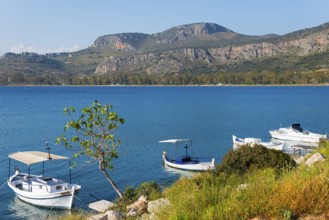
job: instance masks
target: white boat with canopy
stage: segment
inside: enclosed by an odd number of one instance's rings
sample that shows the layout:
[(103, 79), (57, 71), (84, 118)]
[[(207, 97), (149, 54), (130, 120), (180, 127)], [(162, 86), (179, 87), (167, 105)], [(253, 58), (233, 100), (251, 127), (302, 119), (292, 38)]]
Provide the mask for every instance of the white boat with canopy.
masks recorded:
[[(215, 168), (215, 159), (209, 157), (205, 158), (201, 157), (194, 157), (188, 154), (188, 149), (193, 147), (192, 146), (192, 140), (190, 139), (169, 139), (167, 140), (163, 140), (158, 142), (162, 144), (173, 144), (175, 147), (175, 157), (173, 158), (168, 157), (167, 154), (166, 149), (166, 145), (165, 145), (165, 149), (163, 153), (163, 161), (164, 165), (174, 168), (183, 170), (196, 171), (201, 171), (214, 170)], [(182, 156), (178, 156), (178, 150), (179, 144), (180, 144), (184, 145), (185, 151), (185, 155)]]
[(321, 139), (326, 139), (327, 137), (326, 135), (313, 133), (302, 128), (300, 124), (298, 123), (296, 124), (292, 124), (290, 127), (286, 128), (280, 128), (277, 130), (273, 130), (269, 131), (270, 134), (272, 138), (280, 139), (283, 140), (296, 141), (300, 142), (319, 143)]
[(269, 149), (281, 150), (283, 149), (284, 143), (283, 141), (279, 142), (271, 142), (273, 141), (267, 142), (262, 142), (262, 140), (258, 138), (239, 138), (234, 135), (232, 135), (233, 143), (233, 149), (237, 149), (243, 145), (250, 145), (248, 146), (253, 147), (256, 145), (261, 145)]
[[(9, 177), (7, 183), (10, 188), (15, 192), (18, 198), (28, 203), (39, 206), (51, 208), (67, 209), (71, 209), (73, 202), (74, 196), (78, 193), (82, 186), (75, 184), (71, 184), (71, 170), (69, 170), (70, 178), (70, 184), (64, 181), (53, 177), (44, 176), (44, 162), (52, 160), (70, 160), (66, 157), (39, 151), (26, 151), (24, 152), (20, 152), (9, 154)], [(10, 176), (11, 168), (11, 159), (18, 161), (27, 165), (28, 167), (28, 173), (20, 173), (17, 169), (14, 175)], [(43, 163), (43, 168), (42, 175), (30, 175), (30, 166), (38, 163)]]

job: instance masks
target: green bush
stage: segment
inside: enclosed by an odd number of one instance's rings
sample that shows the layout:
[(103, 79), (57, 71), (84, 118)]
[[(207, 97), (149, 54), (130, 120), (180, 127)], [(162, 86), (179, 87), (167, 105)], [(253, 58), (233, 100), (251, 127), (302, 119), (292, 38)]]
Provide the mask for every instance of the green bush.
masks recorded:
[(228, 174), (234, 173), (243, 174), (247, 171), (259, 169), (264, 168), (274, 168), (278, 173), (286, 169), (289, 169), (297, 165), (295, 161), (288, 155), (280, 151), (275, 150), (266, 148), (260, 145), (256, 145), (253, 147), (247, 146), (249, 145), (244, 145), (236, 150), (232, 150), (225, 155), (221, 164), (216, 167), (217, 172), (224, 172)]
[(161, 189), (159, 185), (159, 184), (154, 181), (150, 181), (152, 182), (145, 182), (141, 184), (141, 185), (136, 188), (136, 197), (138, 200), (138, 198), (143, 195), (148, 197), (147, 198), (149, 201), (154, 200), (161, 198)]
[(123, 196), (122, 198), (118, 198), (115, 202), (116, 206), (112, 208), (115, 210), (120, 210), (124, 212), (127, 206), (133, 203), (139, 199), (139, 197), (143, 195), (146, 196), (148, 201), (156, 200), (157, 199), (161, 198), (162, 194), (161, 188), (159, 184), (154, 181), (150, 181), (152, 182), (145, 182), (140, 185), (136, 188), (132, 186), (128, 186), (124, 191)]

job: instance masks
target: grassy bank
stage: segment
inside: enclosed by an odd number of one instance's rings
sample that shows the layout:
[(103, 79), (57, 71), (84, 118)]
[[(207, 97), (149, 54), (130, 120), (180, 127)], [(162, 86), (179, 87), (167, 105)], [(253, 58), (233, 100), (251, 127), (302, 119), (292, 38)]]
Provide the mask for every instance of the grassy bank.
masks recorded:
[[(255, 217), (261, 217), (271, 219), (294, 219), (305, 216), (329, 216), (329, 161), (323, 161), (310, 167), (302, 165), (291, 170), (284, 170), (279, 175), (275, 168), (255, 169), (242, 175), (238, 174), (234, 174), (228, 175), (224, 173), (207, 173), (201, 174), (192, 179), (181, 179), (163, 193), (172, 202), (173, 206), (165, 210), (160, 215), (160, 219), (251, 219)], [(329, 157), (329, 144), (325, 142), (319, 150), (324, 156)]]
[[(159, 220), (176, 219), (182, 220), (199, 219), (203, 219), (207, 220), (212, 219), (251, 219), (257, 217), (264, 219), (296, 219), (307, 216), (321, 216), (316, 219), (329, 219), (329, 161), (327, 160), (317, 163), (309, 167), (304, 164), (295, 167), (288, 164), (285, 156), (280, 151), (274, 159), (272, 150), (267, 153), (262, 149), (250, 150), (250, 148), (245, 148), (246, 154), (228, 152), (229, 158), (224, 158), (222, 164), (217, 166), (217, 172), (212, 172), (200, 173), (190, 179), (182, 178), (164, 191), (161, 196), (168, 198), (172, 205), (164, 209), (158, 214)], [(316, 152), (320, 152), (327, 158), (329, 158), (329, 142), (324, 142)], [(139, 195), (138, 190), (134, 191), (128, 189), (126, 193), (134, 198)], [(237, 154), (239, 161), (248, 164), (245, 170), (234, 160)], [(223, 172), (223, 163), (230, 164), (230, 172)], [(80, 219), (84, 217), (80, 213), (78, 216), (72, 215), (66, 219)], [(234, 166), (239, 168), (235, 171), (231, 171)], [(255, 157), (240, 156), (249, 154)], [(272, 160), (271, 164), (266, 160)], [(264, 165), (262, 168), (260, 164)], [(139, 187), (143, 189), (146, 187)]]

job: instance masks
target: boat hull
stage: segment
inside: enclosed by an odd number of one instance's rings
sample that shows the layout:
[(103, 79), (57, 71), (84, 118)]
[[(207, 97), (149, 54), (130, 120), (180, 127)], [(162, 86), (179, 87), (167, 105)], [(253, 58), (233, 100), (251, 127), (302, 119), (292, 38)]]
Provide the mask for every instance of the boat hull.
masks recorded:
[(65, 196), (58, 195), (54, 195), (54, 197), (46, 198), (41, 198), (35, 197), (37, 198), (30, 197), (30, 195), (25, 195), (21, 193), (16, 193), (16, 196), (23, 201), (34, 205), (49, 208), (67, 209), (71, 209), (72, 205), (72, 196), (74, 196), (70, 193), (69, 195)]
[(32, 187), (31, 191), (24, 190), (17, 187), (15, 181), (11, 181), (15, 176), (16, 175), (12, 176), (8, 182), (8, 186), (13, 190), (18, 198), (25, 202), (38, 206), (50, 208), (65, 209), (71, 209), (73, 203), (74, 195), (78, 193), (82, 186), (73, 184), (68, 184), (70, 185), (69, 189), (58, 192), (49, 193), (45, 192), (41, 193), (35, 193)]
[(184, 170), (193, 171), (203, 171), (214, 170), (215, 168), (215, 162), (214, 158), (209, 162), (202, 162), (191, 164), (191, 163), (179, 164), (169, 161), (165, 155), (163, 155), (163, 160), (165, 165), (170, 167), (172, 168)]
[(255, 138), (237, 138), (237, 137), (233, 135), (232, 137), (233, 141), (233, 149), (237, 149), (243, 145), (249, 145), (252, 147), (255, 145), (261, 145), (265, 147), (266, 148), (270, 149), (279, 150), (279, 151), (283, 150), (284, 144), (284, 142), (283, 141), (279, 143), (273, 142), (262, 142), (261, 139)]
[(283, 140), (293, 141), (300, 142), (319, 143), (321, 139), (325, 139), (326, 137), (325, 135), (321, 135), (311, 134), (313, 133), (308, 134), (290, 133), (284, 133), (277, 130), (273, 131), (271, 131), (269, 132), (272, 138)]

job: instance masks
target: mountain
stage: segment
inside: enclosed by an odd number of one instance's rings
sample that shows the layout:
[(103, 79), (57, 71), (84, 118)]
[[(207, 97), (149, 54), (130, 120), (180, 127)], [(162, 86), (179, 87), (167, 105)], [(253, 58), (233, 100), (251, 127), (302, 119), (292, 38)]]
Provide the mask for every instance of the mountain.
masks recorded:
[[(280, 74), (288, 71), (302, 73), (319, 71), (328, 75), (329, 63), (329, 22), (316, 27), (296, 31), (282, 36), (273, 34), (258, 36), (244, 35), (214, 23), (196, 23), (174, 27), (159, 33), (152, 34), (136, 33), (124, 33), (108, 35), (98, 37), (90, 47), (74, 53), (68, 53), (40, 55), (28, 53), (16, 54), (8, 53), (0, 59), (0, 84), (17, 83), (30, 83), (35, 84), (35, 80), (42, 84), (103, 84), (122, 83), (129, 84), (133, 83), (142, 84), (154, 83), (159, 84), (168, 84), (162, 79), (174, 76), (197, 77), (206, 74), (212, 74), (211, 77), (216, 77), (216, 74), (241, 74), (251, 72), (255, 74), (269, 73)], [(131, 81), (139, 77), (139, 81)]]

